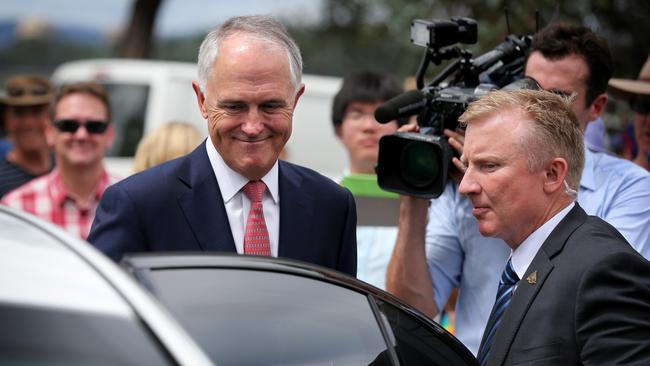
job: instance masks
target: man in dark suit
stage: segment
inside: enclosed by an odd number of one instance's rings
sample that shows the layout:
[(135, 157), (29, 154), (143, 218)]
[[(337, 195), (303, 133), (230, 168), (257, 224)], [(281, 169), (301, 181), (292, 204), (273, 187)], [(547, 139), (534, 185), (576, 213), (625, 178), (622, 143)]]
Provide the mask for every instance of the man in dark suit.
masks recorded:
[(566, 365), (583, 364), (606, 365), (650, 365), (650, 350), (648, 338), (650, 329), (650, 263), (635, 251), (615, 228), (595, 216), (588, 216), (574, 200), (584, 162), (583, 138), (577, 119), (567, 100), (549, 92), (524, 90), (512, 92), (495, 91), (471, 104), (459, 120), (467, 124), (464, 154), (460, 160), (466, 163), (466, 169), (458, 190), (471, 200), (481, 235), (502, 238), (512, 250), (501, 280), (494, 305), (477, 355), (481, 365)]
[(356, 211), (352, 195), (344, 188), (311, 170), (278, 160), (278, 156), (290, 136), (293, 111), (305, 87), (301, 84), (302, 62), (299, 49), (280, 23), (268, 16), (234, 17), (206, 36), (199, 51), (198, 82), (193, 83), (201, 113), (208, 122), (209, 138), (189, 155), (135, 175), (109, 188), (102, 199), (89, 238), (90, 242), (117, 262), (127, 252), (212, 250), (292, 258), (325, 266), (354, 276), (356, 272)]

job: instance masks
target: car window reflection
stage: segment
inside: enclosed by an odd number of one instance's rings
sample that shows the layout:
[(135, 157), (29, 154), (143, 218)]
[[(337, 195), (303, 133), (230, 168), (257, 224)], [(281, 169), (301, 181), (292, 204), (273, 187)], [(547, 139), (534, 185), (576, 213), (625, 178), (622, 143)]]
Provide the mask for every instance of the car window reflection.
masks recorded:
[(380, 362), (386, 346), (366, 296), (356, 292), (324, 282), (280, 273), (226, 269), (167, 269), (152, 271), (149, 278), (152, 289), (214, 361), (221, 365), (350, 365), (389, 364)]

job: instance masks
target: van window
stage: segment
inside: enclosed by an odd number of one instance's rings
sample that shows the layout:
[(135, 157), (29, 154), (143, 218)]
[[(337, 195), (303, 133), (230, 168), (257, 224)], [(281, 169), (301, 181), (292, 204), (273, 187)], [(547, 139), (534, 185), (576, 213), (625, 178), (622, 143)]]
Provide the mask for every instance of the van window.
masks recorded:
[(135, 153), (138, 143), (143, 136), (144, 124), (149, 93), (149, 86), (145, 84), (133, 84), (103, 83), (109, 94), (111, 105), (112, 120), (115, 125), (115, 139), (112, 147), (107, 154), (109, 156), (124, 157), (132, 157)]

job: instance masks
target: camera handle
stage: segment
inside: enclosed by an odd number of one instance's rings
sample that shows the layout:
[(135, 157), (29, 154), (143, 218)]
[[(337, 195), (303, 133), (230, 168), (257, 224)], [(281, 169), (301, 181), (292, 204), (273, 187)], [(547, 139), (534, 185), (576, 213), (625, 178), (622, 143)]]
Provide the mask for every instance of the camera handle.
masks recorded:
[(424, 77), (430, 63), (438, 65), (444, 60), (457, 59), (448, 65), (437, 75), (433, 79), (429, 86), (433, 86), (437, 85), (455, 72), (464, 65), (471, 65), (470, 61), (472, 57), (471, 51), (454, 46), (438, 49), (427, 48), (424, 53), (416, 74), (416, 85), (418, 89), (424, 89)]

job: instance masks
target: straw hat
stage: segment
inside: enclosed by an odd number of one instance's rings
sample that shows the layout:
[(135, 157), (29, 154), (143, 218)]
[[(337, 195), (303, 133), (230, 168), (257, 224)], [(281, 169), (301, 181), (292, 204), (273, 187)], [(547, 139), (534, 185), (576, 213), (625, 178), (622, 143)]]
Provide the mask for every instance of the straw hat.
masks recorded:
[(47, 79), (36, 75), (19, 75), (6, 80), (5, 87), (0, 96), (0, 103), (13, 106), (32, 106), (48, 104), (53, 100), (54, 94), (53, 87)]
[(618, 79), (614, 78), (610, 79), (608, 91), (615, 96), (624, 99), (630, 99), (635, 96), (641, 96), (650, 98), (650, 55), (642, 68), (638, 80), (626, 79)]

